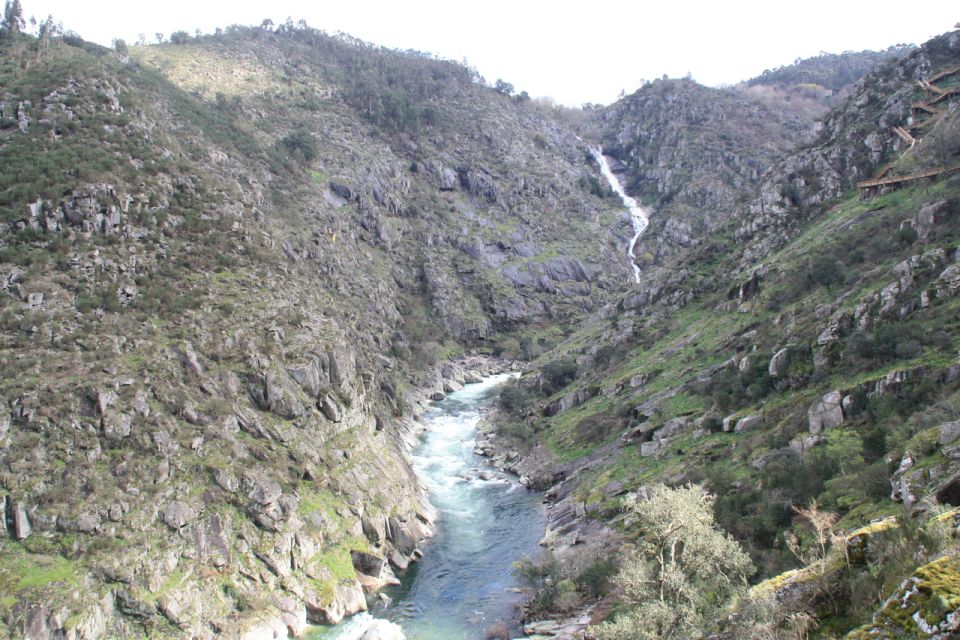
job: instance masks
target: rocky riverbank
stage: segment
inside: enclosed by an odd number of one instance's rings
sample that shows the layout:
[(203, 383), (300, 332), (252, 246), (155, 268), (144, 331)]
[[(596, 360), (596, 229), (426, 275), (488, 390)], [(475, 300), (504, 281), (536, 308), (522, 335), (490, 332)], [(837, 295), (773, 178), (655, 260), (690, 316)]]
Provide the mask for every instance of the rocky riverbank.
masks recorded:
[[(547, 523), (540, 546), (561, 564), (577, 565), (588, 557), (615, 553), (622, 543), (617, 533), (587, 510), (586, 504), (577, 498), (575, 492), (580, 474), (598, 464), (597, 460), (576, 465), (558, 462), (542, 445), (526, 450), (516, 446), (498, 433), (496, 420), (481, 423), (474, 453), (487, 457), (493, 467), (514, 475), (531, 491), (543, 491), (543, 501), (547, 506)], [(524, 613), (524, 632), (529, 640), (580, 640), (588, 626), (598, 621), (598, 604), (588, 603), (558, 615), (545, 618), (535, 614), (528, 608)]]

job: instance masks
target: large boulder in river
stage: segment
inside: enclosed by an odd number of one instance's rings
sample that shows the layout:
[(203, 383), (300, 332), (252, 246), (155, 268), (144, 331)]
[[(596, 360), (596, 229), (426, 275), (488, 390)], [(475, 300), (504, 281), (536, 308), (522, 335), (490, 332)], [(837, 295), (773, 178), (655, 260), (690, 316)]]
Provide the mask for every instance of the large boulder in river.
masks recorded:
[(307, 598), (306, 605), (308, 621), (317, 624), (337, 624), (345, 617), (361, 611), (367, 611), (367, 604), (364, 592), (360, 583), (355, 581), (340, 581), (334, 589), (333, 597), (328, 599), (325, 595), (319, 595), (314, 598)]
[(375, 620), (366, 630), (359, 640), (406, 640), (402, 630), (397, 624), (383, 620)]

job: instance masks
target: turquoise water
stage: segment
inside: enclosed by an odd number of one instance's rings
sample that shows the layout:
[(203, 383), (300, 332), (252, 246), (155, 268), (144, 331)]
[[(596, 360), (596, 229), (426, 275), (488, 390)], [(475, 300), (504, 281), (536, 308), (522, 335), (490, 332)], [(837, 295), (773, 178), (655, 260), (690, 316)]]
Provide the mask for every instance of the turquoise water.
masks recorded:
[(496, 386), (509, 376), (503, 374), (469, 386), (437, 403), (424, 418), (427, 429), (412, 458), (418, 474), (429, 488), (432, 502), (439, 512), (437, 536), (421, 545), (425, 556), (399, 576), (403, 585), (384, 592), (394, 600), (387, 607), (378, 601), (369, 612), (343, 624), (308, 636), (315, 640), (353, 640), (360, 637), (374, 615), (400, 624), (409, 640), (476, 640), (493, 622), (512, 620), (521, 596), (510, 590), (518, 586), (511, 572), (512, 563), (524, 555), (535, 556), (546, 523), (540, 495), (529, 491), (507, 476), (496, 471), (494, 480), (464, 479), (480, 470), (491, 470), (483, 458), (473, 453), (476, 428), (483, 407), (493, 401)]

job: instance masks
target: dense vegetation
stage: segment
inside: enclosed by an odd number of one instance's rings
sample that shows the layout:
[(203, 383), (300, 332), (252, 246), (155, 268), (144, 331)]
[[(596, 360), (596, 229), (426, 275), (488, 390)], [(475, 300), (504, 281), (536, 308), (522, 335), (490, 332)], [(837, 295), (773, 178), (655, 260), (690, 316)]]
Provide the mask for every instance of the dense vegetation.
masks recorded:
[(857, 52), (847, 51), (840, 54), (822, 53), (811, 58), (799, 59), (788, 65), (766, 70), (758, 76), (747, 81), (748, 86), (763, 85), (818, 85), (834, 91), (839, 91), (856, 82), (874, 67), (883, 62), (900, 56), (914, 47), (910, 45), (894, 45), (883, 51), (863, 51)]

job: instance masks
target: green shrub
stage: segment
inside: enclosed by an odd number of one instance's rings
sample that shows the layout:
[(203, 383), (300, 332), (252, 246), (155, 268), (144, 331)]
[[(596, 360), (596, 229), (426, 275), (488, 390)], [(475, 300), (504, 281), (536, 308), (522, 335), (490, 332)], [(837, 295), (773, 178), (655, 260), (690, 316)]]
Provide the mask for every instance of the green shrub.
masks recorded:
[(508, 413), (518, 416), (522, 416), (525, 412), (531, 400), (528, 392), (521, 386), (515, 383), (505, 385), (501, 388), (499, 398), (499, 406)]
[(280, 146), (290, 155), (302, 163), (309, 163), (316, 159), (319, 151), (316, 140), (310, 132), (304, 129), (298, 129), (284, 137), (280, 142)]
[(543, 384), (542, 388), (544, 393), (549, 395), (568, 385), (576, 379), (578, 371), (578, 367), (576, 361), (573, 357), (568, 356), (551, 362), (544, 366), (541, 372), (541, 377)]

